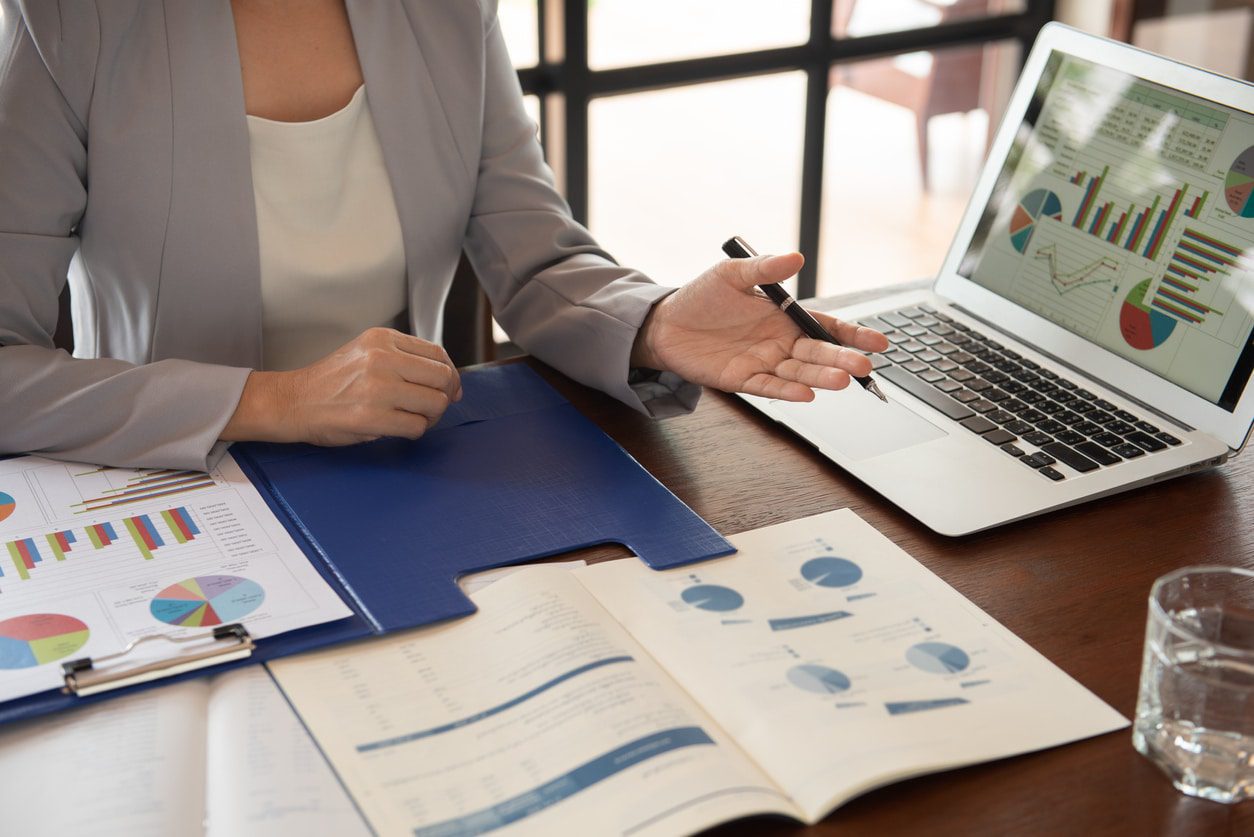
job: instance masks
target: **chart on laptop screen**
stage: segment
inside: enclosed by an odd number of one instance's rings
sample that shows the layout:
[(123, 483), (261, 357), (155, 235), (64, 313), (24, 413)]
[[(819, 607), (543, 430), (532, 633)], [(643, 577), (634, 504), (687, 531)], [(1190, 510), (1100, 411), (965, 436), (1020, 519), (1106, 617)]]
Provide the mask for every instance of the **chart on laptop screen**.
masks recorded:
[(1069, 56), (1054, 53), (1042, 78), (1024, 124), (959, 271), (978, 283), (1230, 410), (1240, 393), (1234, 369), (1249, 350), (1254, 321), (1249, 300), (1254, 281), (1254, 116)]

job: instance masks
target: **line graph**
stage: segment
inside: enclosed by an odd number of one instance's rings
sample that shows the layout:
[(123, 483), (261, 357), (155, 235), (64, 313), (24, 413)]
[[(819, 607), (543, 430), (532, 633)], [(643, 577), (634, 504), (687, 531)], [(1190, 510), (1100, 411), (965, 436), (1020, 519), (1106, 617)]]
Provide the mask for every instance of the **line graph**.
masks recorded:
[(1107, 283), (1113, 281), (1120, 265), (1116, 260), (1104, 256), (1068, 272), (1060, 273), (1056, 244), (1052, 244), (1036, 249), (1033, 259), (1046, 261), (1051, 283), (1060, 295), (1086, 286)]

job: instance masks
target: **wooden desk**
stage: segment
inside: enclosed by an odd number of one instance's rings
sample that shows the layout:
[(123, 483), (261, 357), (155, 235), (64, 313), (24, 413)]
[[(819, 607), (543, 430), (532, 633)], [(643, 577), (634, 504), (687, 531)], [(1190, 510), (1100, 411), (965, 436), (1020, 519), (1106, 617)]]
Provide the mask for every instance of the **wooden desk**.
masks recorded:
[[(1213, 470), (960, 539), (936, 535), (734, 397), (708, 391), (693, 415), (656, 422), (634, 413), (604, 395), (582, 388), (537, 363), (545, 377), (667, 486), (722, 533), (729, 535), (842, 507), (851, 508), (980, 607), (1130, 719), (1134, 715), (1149, 588), (1156, 577), (1185, 564), (1217, 564), (1254, 568), (1254, 454), (1249, 453)], [(771, 819), (746, 820), (715, 830), (716, 835), (888, 834), (1254, 835), (1254, 800), (1233, 807), (1192, 799), (1175, 791), (1164, 776), (1132, 748), (1127, 730), (1051, 750), (894, 784), (855, 799), (810, 829)], [(581, 552), (578, 557), (597, 560), (626, 554), (607, 547)]]

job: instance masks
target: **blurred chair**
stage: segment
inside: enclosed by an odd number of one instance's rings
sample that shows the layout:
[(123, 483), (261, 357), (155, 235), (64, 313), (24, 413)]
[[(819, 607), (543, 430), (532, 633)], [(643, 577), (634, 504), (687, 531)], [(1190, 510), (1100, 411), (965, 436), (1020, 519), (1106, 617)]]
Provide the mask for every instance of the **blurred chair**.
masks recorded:
[[(980, 108), (989, 114), (988, 137), (990, 141), (995, 128), (993, 108), (995, 97), (990, 82), (997, 78), (996, 45), (939, 49), (931, 53), (930, 68), (925, 75), (918, 75), (902, 67), (894, 57), (858, 61), (833, 66), (829, 78), (831, 87), (840, 85), (911, 110), (915, 115), (921, 183), (926, 191), (929, 186), (928, 125), (932, 117), (952, 113), (966, 113)], [(938, 23), (959, 19), (997, 15), (1005, 8), (1003, 0), (910, 0), (916, 4), (931, 9)], [(859, 0), (833, 0), (833, 34), (837, 37), (847, 37)]]

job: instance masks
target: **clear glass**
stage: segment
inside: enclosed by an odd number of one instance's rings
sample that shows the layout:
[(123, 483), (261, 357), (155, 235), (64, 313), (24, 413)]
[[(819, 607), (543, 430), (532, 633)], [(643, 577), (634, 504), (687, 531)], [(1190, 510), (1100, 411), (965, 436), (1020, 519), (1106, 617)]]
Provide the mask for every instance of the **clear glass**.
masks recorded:
[(498, 18), (502, 33), (513, 64), (517, 68), (533, 67), (539, 63), (538, 28), (538, 0), (500, 0), (498, 10)]
[(989, 137), (999, 121), (1018, 71), (1019, 48), (1013, 41), (858, 61), (832, 67), (828, 102), (818, 295), (827, 296), (931, 277), (941, 266), (984, 161)]
[(1146, 640), (1133, 738), (1134, 746), (1168, 775), (1176, 788), (1189, 795), (1231, 804), (1254, 797), (1254, 571), (1222, 567), (1188, 567), (1158, 578), (1150, 593)]
[(595, 237), (622, 263), (641, 270), (661, 284), (681, 286), (723, 257), (720, 246), (730, 235), (743, 235), (760, 253), (795, 251), (799, 237), (800, 192), (806, 79), (803, 73), (792, 72), (598, 99), (590, 105), (590, 161), (589, 222)]
[(1021, 12), (1025, 7), (1025, 0), (833, 0), (833, 36), (838, 38), (864, 36), (888, 32), (922, 28), (958, 20), (998, 16)]
[(588, 0), (588, 60), (592, 69), (599, 69), (751, 51), (804, 43), (809, 37), (809, 0)]

